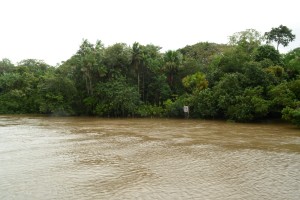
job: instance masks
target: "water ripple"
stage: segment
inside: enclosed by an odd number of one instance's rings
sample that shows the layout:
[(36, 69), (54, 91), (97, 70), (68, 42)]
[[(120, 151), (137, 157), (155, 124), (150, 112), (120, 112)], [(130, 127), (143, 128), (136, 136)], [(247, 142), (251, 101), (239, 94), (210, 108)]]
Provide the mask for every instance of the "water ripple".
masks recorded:
[(300, 137), (299, 132), (286, 126), (256, 124), (246, 125), (212, 121), (174, 120), (112, 120), (92, 118), (54, 118), (1, 116), (0, 121), (0, 199), (117, 199), (234, 199), (300, 199)]

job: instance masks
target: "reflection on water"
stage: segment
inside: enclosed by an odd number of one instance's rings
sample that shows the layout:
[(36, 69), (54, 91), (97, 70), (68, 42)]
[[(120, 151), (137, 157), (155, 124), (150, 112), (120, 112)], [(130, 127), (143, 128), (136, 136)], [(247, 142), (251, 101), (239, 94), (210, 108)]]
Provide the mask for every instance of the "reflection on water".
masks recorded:
[(54, 118), (27, 116), (0, 116), (0, 199), (300, 199), (300, 131), (288, 125), (264, 124), (238, 124), (214, 121), (192, 120), (144, 119), (109, 119), (87, 118)]

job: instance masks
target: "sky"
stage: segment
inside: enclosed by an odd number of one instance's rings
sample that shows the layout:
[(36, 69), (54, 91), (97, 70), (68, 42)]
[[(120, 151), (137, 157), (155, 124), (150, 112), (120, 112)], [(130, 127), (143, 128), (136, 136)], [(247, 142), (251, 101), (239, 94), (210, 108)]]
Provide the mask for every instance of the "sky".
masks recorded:
[(287, 47), (279, 49), (282, 54), (300, 46), (300, 14), (297, 0), (191, 0), (0, 0), (0, 59), (8, 58), (15, 64), (24, 59), (35, 59), (42, 60), (49, 64), (54, 66), (68, 59), (75, 54), (83, 40), (86, 39), (93, 43), (100, 39), (106, 47), (120, 42), (132, 45), (135, 41), (144, 45), (152, 44), (162, 47), (162, 51), (173, 50), (200, 42), (210, 42), (226, 44), (230, 35), (248, 29), (254, 29), (263, 34), (273, 27), (277, 27), (282, 24), (292, 29), (292, 33), (296, 35), (296, 39)]

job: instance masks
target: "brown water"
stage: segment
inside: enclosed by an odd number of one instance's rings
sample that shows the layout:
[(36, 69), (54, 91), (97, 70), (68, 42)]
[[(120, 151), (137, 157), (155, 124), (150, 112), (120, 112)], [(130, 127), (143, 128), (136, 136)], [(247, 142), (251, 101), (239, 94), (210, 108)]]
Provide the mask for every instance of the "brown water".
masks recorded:
[(239, 124), (214, 121), (191, 120), (144, 119), (63, 118), (24, 116), (0, 116), (0, 199), (135, 199), (254, 199), (300, 199), (300, 130), (289, 125), (279, 124)]

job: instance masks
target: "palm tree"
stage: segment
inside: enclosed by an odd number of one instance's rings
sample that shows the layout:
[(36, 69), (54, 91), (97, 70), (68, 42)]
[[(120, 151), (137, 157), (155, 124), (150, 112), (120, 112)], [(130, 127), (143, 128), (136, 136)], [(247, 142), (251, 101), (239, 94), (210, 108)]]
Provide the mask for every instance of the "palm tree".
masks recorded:
[(166, 52), (164, 56), (164, 69), (167, 73), (169, 86), (170, 85), (172, 88), (174, 76), (178, 71), (178, 70), (182, 63), (182, 55), (180, 52), (176, 51), (174, 51), (170, 50)]
[(138, 91), (139, 93), (140, 87), (140, 68), (142, 64), (143, 58), (143, 54), (141, 46), (138, 42), (136, 42), (133, 44), (132, 51), (132, 64), (137, 75), (137, 79)]

